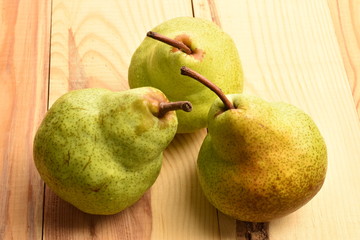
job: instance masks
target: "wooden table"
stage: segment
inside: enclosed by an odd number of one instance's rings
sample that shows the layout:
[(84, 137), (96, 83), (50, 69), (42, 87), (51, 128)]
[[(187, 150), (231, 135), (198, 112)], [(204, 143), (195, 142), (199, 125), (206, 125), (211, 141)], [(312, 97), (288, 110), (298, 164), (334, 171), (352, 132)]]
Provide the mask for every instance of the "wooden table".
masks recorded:
[(246, 79), (245, 91), (270, 100), (281, 100), (294, 104), (310, 114), (319, 127), (327, 143), (329, 164), (328, 173), (324, 186), (317, 196), (301, 209), (290, 215), (270, 222), (269, 227), (270, 240), (306, 240), (360, 239), (360, 128), (359, 124), (360, 104), (360, 2), (356, 0), (271, 0), (267, 1), (253, 0), (155, 0), (151, 1), (131, 0), (66, 0), (36, 1), (0, 0), (0, 179), (0, 239), (214, 239), (245, 239), (243, 224), (219, 213), (204, 199), (195, 174), (195, 165), (198, 150), (205, 135), (205, 129), (192, 134), (178, 135), (165, 152), (164, 164), (160, 175), (155, 184), (137, 204), (119, 214), (111, 216), (93, 216), (82, 213), (53, 194), (42, 182), (34, 166), (32, 154), (32, 143), (34, 135), (46, 111), (59, 96), (73, 89), (92, 87), (102, 87), (117, 90), (128, 90), (127, 71), (132, 54), (150, 29), (165, 20), (178, 16), (194, 16), (213, 20), (234, 38), (240, 54)]

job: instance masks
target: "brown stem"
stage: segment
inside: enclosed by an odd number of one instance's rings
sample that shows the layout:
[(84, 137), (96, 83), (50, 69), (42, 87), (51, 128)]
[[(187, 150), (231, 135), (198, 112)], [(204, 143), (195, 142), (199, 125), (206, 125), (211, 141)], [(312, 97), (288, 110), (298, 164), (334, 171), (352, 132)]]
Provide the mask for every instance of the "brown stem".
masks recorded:
[(164, 116), (167, 112), (177, 110), (182, 110), (186, 112), (191, 112), (192, 110), (192, 104), (188, 101), (179, 101), (175, 102), (162, 102), (160, 103), (158, 117), (160, 118)]
[(158, 40), (176, 48), (187, 54), (192, 54), (192, 50), (185, 44), (183, 42), (172, 39), (160, 34), (155, 32), (149, 31), (147, 34), (148, 37)]
[(221, 100), (224, 103), (226, 110), (231, 109), (235, 109), (235, 108), (228, 98), (225, 95), (221, 90), (221, 89), (214, 84), (203, 76), (191, 69), (187, 67), (183, 66), (182, 68), (181, 66), (181, 74), (184, 75), (188, 76), (198, 81), (207, 87), (217, 95)]

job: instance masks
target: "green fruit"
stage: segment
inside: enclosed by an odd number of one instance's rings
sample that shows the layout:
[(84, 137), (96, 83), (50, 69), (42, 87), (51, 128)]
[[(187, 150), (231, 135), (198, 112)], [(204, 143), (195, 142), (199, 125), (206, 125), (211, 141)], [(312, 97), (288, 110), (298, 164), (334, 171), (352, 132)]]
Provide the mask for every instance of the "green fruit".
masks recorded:
[[(216, 96), (208, 89), (197, 82), (189, 81), (183, 76), (179, 75), (179, 70), (181, 66), (185, 65), (201, 73), (207, 77), (213, 79), (216, 84), (226, 93), (234, 93), (241, 92), (243, 88), (243, 75), (240, 61), (237, 49), (231, 37), (213, 23), (204, 19), (187, 17), (179, 17), (164, 22), (153, 29), (143, 41), (133, 55), (131, 61), (128, 74), (129, 84), (131, 88), (135, 88), (145, 86), (151, 86), (160, 89), (171, 101), (188, 100), (193, 104), (193, 112), (185, 114), (179, 111), (178, 116), (179, 125), (177, 133), (181, 133), (192, 132), (196, 130), (207, 126), (207, 115), (210, 107)], [(176, 47), (174, 41), (181, 45)]]
[(301, 110), (290, 104), (279, 102), (268, 102), (258, 97), (242, 94), (233, 94), (221, 97), (229, 99), (225, 105), (219, 98), (214, 102), (209, 112), (208, 119), (209, 123), (208, 132), (199, 152), (197, 166), (199, 181), (205, 195), (214, 206), (221, 211), (239, 220), (251, 222), (266, 222), (279, 217), (284, 216), (296, 210), (313, 198), (320, 189), (324, 181), (327, 167), (327, 149), (323, 138), (313, 120)]
[(104, 89), (87, 89), (71, 91), (58, 99), (48, 111), (35, 136), (33, 153), (36, 166), (42, 178), (49, 187), (60, 197), (86, 213), (106, 215), (117, 213), (136, 202), (155, 181), (160, 171), (163, 151), (168, 145), (176, 133), (177, 125), (177, 120), (175, 111), (163, 110), (165, 106), (169, 106), (168, 100), (163, 93), (156, 89), (148, 87), (119, 92), (114, 92)]

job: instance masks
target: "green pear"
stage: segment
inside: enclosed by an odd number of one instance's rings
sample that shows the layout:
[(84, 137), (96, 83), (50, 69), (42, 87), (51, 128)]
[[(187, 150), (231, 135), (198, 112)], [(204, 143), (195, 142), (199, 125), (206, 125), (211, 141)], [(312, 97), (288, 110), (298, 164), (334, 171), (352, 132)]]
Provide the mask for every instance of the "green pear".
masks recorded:
[[(255, 96), (244, 94), (235, 94), (225, 95), (218, 89), (213, 89), (220, 97), (213, 102), (208, 115), (208, 133), (200, 149), (197, 162), (197, 170), (199, 181), (205, 195), (214, 206), (222, 212), (242, 221), (255, 222), (266, 222), (293, 212), (305, 204), (317, 194), (324, 182), (327, 168), (327, 149), (323, 138), (318, 128), (311, 117), (295, 106), (282, 102), (269, 102)], [(192, 76), (191, 70), (183, 68), (183, 74)], [(203, 78), (203, 83), (208, 80)], [(193, 78), (198, 79), (199, 75)]]
[(170, 103), (162, 92), (154, 88), (146, 87), (120, 92), (115, 92), (105, 89), (92, 88), (72, 91), (60, 97), (50, 108), (42, 122), (35, 136), (33, 152), (35, 164), (43, 180), (58, 196), (86, 213), (104, 215), (115, 214), (135, 203), (154, 183), (160, 171), (163, 152), (175, 135), (178, 124), (176, 114), (173, 110), (181, 108), (187, 111), (191, 111), (191, 104), (187, 102)]
[(207, 115), (210, 107), (216, 96), (208, 89), (202, 85), (196, 82), (188, 81), (178, 73), (181, 66), (186, 65), (199, 72), (211, 79), (227, 94), (241, 92), (243, 88), (243, 74), (238, 51), (231, 37), (212, 22), (200, 18), (184, 17), (179, 17), (165, 21), (148, 32), (147, 36), (133, 54), (128, 72), (128, 80), (131, 88), (150, 86), (160, 89), (171, 101), (188, 100), (193, 104), (193, 111), (189, 113), (178, 112), (178, 118), (179, 124), (177, 133), (189, 133), (207, 126)]

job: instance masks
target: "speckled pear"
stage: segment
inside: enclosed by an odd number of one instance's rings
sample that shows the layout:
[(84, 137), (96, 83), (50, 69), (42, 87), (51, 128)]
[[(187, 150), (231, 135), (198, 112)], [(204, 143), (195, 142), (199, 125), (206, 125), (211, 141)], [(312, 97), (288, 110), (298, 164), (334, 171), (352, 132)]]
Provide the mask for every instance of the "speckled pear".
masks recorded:
[(164, 111), (165, 107), (171, 106), (163, 93), (155, 88), (146, 87), (126, 91), (116, 92), (105, 89), (92, 88), (72, 91), (60, 97), (50, 108), (42, 122), (35, 136), (33, 153), (35, 164), (42, 178), (49, 187), (60, 197), (86, 213), (104, 215), (115, 214), (135, 203), (152, 185), (155, 181), (161, 168), (163, 152), (175, 135), (177, 127), (177, 120), (176, 113), (171, 108)]
[(200, 18), (184, 17), (177, 17), (164, 22), (152, 29), (134, 53), (132, 57), (128, 72), (128, 80), (131, 88), (150, 86), (160, 89), (171, 101), (188, 100), (193, 104), (193, 111), (189, 113), (178, 112), (178, 116), (179, 124), (177, 133), (183, 133), (192, 132), (207, 126), (207, 114), (212, 103), (216, 97), (211, 91), (202, 85), (193, 81), (189, 81), (178, 73), (181, 66), (185, 65), (201, 73), (215, 82), (226, 94), (241, 92), (243, 88), (243, 74), (239, 56), (236, 46), (232, 38), (215, 24), (209, 21)]
[[(293, 212), (305, 204), (315, 196), (322, 186), (325, 179), (327, 167), (327, 151), (325, 142), (318, 128), (309, 115), (293, 105), (281, 102), (268, 102), (258, 97), (244, 94), (230, 94), (222, 97), (214, 102), (208, 114), (208, 133), (202, 145), (198, 156), (197, 167), (199, 181), (205, 195), (214, 206), (222, 212), (239, 220), (251, 222), (266, 222)], [(228, 102), (222, 102), (224, 98)]]

